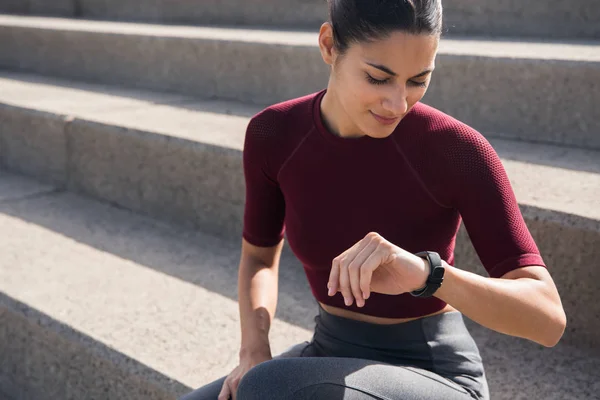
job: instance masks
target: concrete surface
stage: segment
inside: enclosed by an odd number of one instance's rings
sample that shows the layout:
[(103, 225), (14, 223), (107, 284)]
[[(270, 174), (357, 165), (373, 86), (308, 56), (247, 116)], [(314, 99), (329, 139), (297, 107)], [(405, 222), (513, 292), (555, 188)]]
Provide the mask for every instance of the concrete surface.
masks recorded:
[[(292, 26), (316, 29), (328, 18), (327, 0), (255, 0), (251, 2), (235, 0), (204, 0), (200, 2), (192, 0), (156, 0), (140, 2), (135, 0), (66, 0), (47, 2), (40, 0), (0, 0), (0, 12), (10, 12), (40, 15), (82, 16), (86, 18), (171, 23), (206, 24), (259, 25), (288, 27)], [(600, 36), (600, 9), (594, 1), (580, 0), (567, 2), (556, 0), (538, 2), (478, 0), (451, 0), (443, 3), (445, 32), (451, 34), (467, 34), (493, 36), (528, 36), (566, 38), (583, 37), (592, 38)]]
[[(248, 118), (267, 105), (323, 88), (329, 74), (317, 51), (315, 32), (322, 21), (325, 1), (152, 1), (74, 0), (0, 0), (0, 12), (171, 22), (285, 25), (277, 30), (135, 24), (0, 15), (0, 66), (121, 86), (75, 82), (0, 71), (0, 327), (0, 399), (172, 399), (230, 372), (237, 364), (239, 341), (237, 281), (244, 193), (240, 151)], [(600, 335), (600, 304), (597, 300), (600, 248), (600, 100), (600, 8), (588, 0), (536, 2), (454, 0), (444, 4), (449, 39), (443, 39), (433, 84), (424, 100), (484, 132), (504, 162), (527, 224), (557, 285), (569, 322), (562, 340), (554, 349), (495, 332), (464, 318), (482, 353), (493, 399), (599, 399)], [(273, 355), (311, 337), (317, 308), (300, 265), (286, 243), (282, 257), (277, 314), (269, 333)], [(486, 276), (463, 225), (458, 234), (455, 266)], [(527, 41), (454, 37), (455, 33), (546, 37)], [(548, 42), (549, 38), (593, 38), (588, 42)]]
[[(151, 92), (77, 83), (22, 74), (4, 73), (0, 79), (0, 110), (6, 123), (0, 126), (0, 164), (13, 171), (46, 180), (46, 174), (32, 171), (30, 159), (38, 160), (39, 171), (46, 171), (40, 160), (49, 159), (54, 163), (66, 163), (66, 174), (58, 187), (85, 194), (140, 213), (201, 230), (226, 239), (240, 236), (245, 197), (241, 153), (248, 118), (260, 109), (255, 106), (223, 101), (204, 101), (158, 93), (153, 99)], [(600, 338), (597, 334), (600, 321), (600, 304), (595, 299), (600, 270), (595, 267), (600, 256), (600, 152), (500, 139), (489, 139), (505, 166), (526, 222), (557, 284), (570, 317), (565, 341), (580, 348), (600, 350)], [(54, 153), (52, 147), (43, 145), (44, 134), (55, 134), (41, 123), (39, 132), (33, 131), (30, 124), (18, 125), (27, 118), (12, 118), (24, 114), (51, 115), (51, 121), (62, 115), (64, 122), (62, 136), (67, 150)], [(463, 225), (460, 230), (456, 248), (456, 264), (485, 275)], [(66, 160), (60, 161), (60, 154), (66, 154)]]
[[(83, 80), (169, 91), (209, 98), (221, 98), (267, 105), (319, 90), (327, 85), (329, 70), (319, 54), (316, 32), (209, 27), (174, 26), (0, 15), (0, 67)], [(432, 81), (424, 101), (493, 136), (600, 149), (600, 119), (597, 105), (600, 101), (600, 45), (598, 41), (573, 43), (540, 41), (528, 42), (497, 40), (445, 39), (441, 44)]]
[[(237, 306), (237, 270), (240, 253), (240, 238), (232, 236), (227, 240), (153, 219), (72, 193), (59, 191), (49, 192), (49, 186), (0, 171), (0, 230), (4, 239), (0, 242), (0, 388), (16, 400), (39, 398), (79, 399), (84, 398), (171, 399), (228, 373), (236, 366), (239, 347), (239, 314)], [(481, 352), (493, 399), (554, 399), (559, 400), (593, 399), (600, 390), (596, 372), (600, 366), (600, 357), (561, 342), (551, 349), (527, 340), (503, 335), (464, 318)], [(272, 354), (277, 354), (291, 345), (311, 338), (317, 308), (298, 260), (286, 249), (282, 255), (277, 313), (270, 331)]]
[(54, 0), (50, 1), (44, 0), (0, 0), (0, 13), (9, 13), (27, 15), (37, 15), (56, 16), (73, 17), (79, 14), (77, 5), (78, 0)]
[[(1, 172), (0, 228), (3, 239), (0, 245), (0, 341), (1, 375), (8, 378), (13, 388), (27, 388), (27, 393), (14, 393), (15, 397), (64, 399), (101, 398), (172, 398), (172, 394), (185, 392), (185, 384), (192, 386), (223, 373), (236, 360), (239, 328), (235, 281), (239, 240), (227, 243), (197, 232), (188, 231), (68, 193), (59, 192), (49, 193), (47, 185), (38, 185), (37, 196), (32, 196), (32, 182)], [(304, 340), (309, 336), (306, 330), (278, 320), (272, 326), (273, 332), (279, 332), (271, 341), (273, 351), (281, 351), (293, 342)], [(283, 294), (279, 303), (305, 325), (311, 316), (298, 308), (292, 296)], [(291, 282), (283, 285), (283, 290), (290, 290)]]
[[(0, 400), (15, 400), (5, 392), (2, 392), (2, 388), (0, 386)], [(0, 379), (2, 379), (1, 376)]]
[(581, 0), (565, 2), (558, 0), (548, 0), (543, 2), (512, 0), (495, 1), (491, 0), (449, 0), (443, 1), (444, 13), (444, 23), (448, 33), (452, 34), (505, 36), (520, 37), (571, 38), (573, 37), (596, 39), (600, 38), (600, 8), (595, 0)]

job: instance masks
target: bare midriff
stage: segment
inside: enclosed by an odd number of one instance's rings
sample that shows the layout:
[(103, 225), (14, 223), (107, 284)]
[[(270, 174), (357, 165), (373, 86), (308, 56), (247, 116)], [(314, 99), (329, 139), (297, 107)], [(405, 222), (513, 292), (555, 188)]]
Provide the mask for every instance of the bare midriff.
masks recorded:
[(321, 302), (319, 302), (323, 309), (329, 313), (338, 316), (370, 323), (379, 324), (394, 324), (406, 322), (425, 317), (452, 311), (458, 311), (448, 303), (443, 309), (431, 314), (429, 314), (417, 317), (405, 318), (390, 318), (371, 316), (340, 308), (327, 305)]

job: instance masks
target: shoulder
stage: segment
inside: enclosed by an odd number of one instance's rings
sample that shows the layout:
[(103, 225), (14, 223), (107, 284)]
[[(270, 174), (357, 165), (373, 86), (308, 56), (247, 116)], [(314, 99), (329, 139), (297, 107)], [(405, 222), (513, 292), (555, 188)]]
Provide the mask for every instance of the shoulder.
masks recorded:
[(312, 122), (311, 117), (313, 101), (319, 92), (315, 92), (310, 94), (276, 103), (265, 108), (252, 116), (249, 122), (249, 125), (262, 128), (265, 136), (269, 136), (282, 135), (282, 130), (289, 131), (293, 126), (294, 130), (302, 130), (303, 126), (308, 125)]
[(419, 102), (413, 106), (413, 108), (410, 113), (410, 123), (419, 133), (430, 149), (435, 152), (436, 156), (449, 163), (458, 162), (472, 158), (474, 156), (485, 157), (486, 153), (493, 152), (495, 153), (490, 143), (483, 134), (476, 129), (448, 114), (432, 106)]
[[(484, 185), (504, 179), (504, 171), (502, 163), (497, 153), (490, 143), (478, 130), (459, 120), (431, 106), (418, 102), (407, 116), (411, 133), (403, 144), (414, 154), (407, 154), (413, 163), (418, 166), (426, 181), (437, 188), (436, 194), (443, 204), (454, 204), (456, 198), (466, 193), (465, 188), (480, 184)], [(400, 130), (399, 137), (404, 133)]]
[(251, 117), (246, 132), (244, 143), (244, 151), (247, 155), (247, 158), (260, 159), (265, 161), (272, 177), (276, 177), (281, 167), (296, 147), (301, 143), (303, 137), (313, 128), (312, 108), (316, 96), (320, 91), (303, 96), (276, 103), (263, 109)]
[(410, 114), (414, 124), (418, 125), (423, 132), (436, 136), (440, 136), (445, 135), (448, 139), (464, 141), (480, 140), (481, 138), (485, 139), (482, 134), (472, 127), (452, 116), (434, 107), (418, 101), (413, 107)]

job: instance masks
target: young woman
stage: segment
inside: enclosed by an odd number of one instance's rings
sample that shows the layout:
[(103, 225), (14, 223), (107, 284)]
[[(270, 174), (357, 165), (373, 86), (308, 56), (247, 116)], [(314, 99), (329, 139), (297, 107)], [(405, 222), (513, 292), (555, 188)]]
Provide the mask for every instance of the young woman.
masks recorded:
[[(239, 364), (231, 373), (182, 397), (186, 400), (307, 399), (432, 399), (461, 400), (490, 398), (485, 372), (477, 345), (464, 324), (463, 315), (497, 332), (526, 338), (548, 347), (555, 346), (564, 331), (566, 319), (556, 287), (520, 212), (506, 172), (496, 152), (479, 132), (447, 115), (420, 102), (431, 80), (442, 27), (442, 8), (440, 0), (329, 0), (329, 21), (320, 26), (319, 45), (323, 59), (331, 68), (327, 89), (270, 106), (254, 116), (247, 127), (243, 156), (246, 196), (239, 282), (239, 298), (242, 339)], [(273, 358), (267, 337), (277, 302), (277, 273), (285, 230), (292, 250), (301, 262), (319, 307), (313, 339), (295, 345)], [(489, 278), (453, 267), (455, 239), (462, 219)]]

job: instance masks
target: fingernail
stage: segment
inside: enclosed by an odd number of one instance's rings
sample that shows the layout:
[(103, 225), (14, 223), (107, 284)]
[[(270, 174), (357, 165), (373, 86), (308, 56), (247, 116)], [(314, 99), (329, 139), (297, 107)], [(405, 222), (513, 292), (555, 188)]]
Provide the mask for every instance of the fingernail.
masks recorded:
[(328, 290), (328, 295), (331, 296), (333, 291), (333, 290), (334, 289), (330, 288)]

